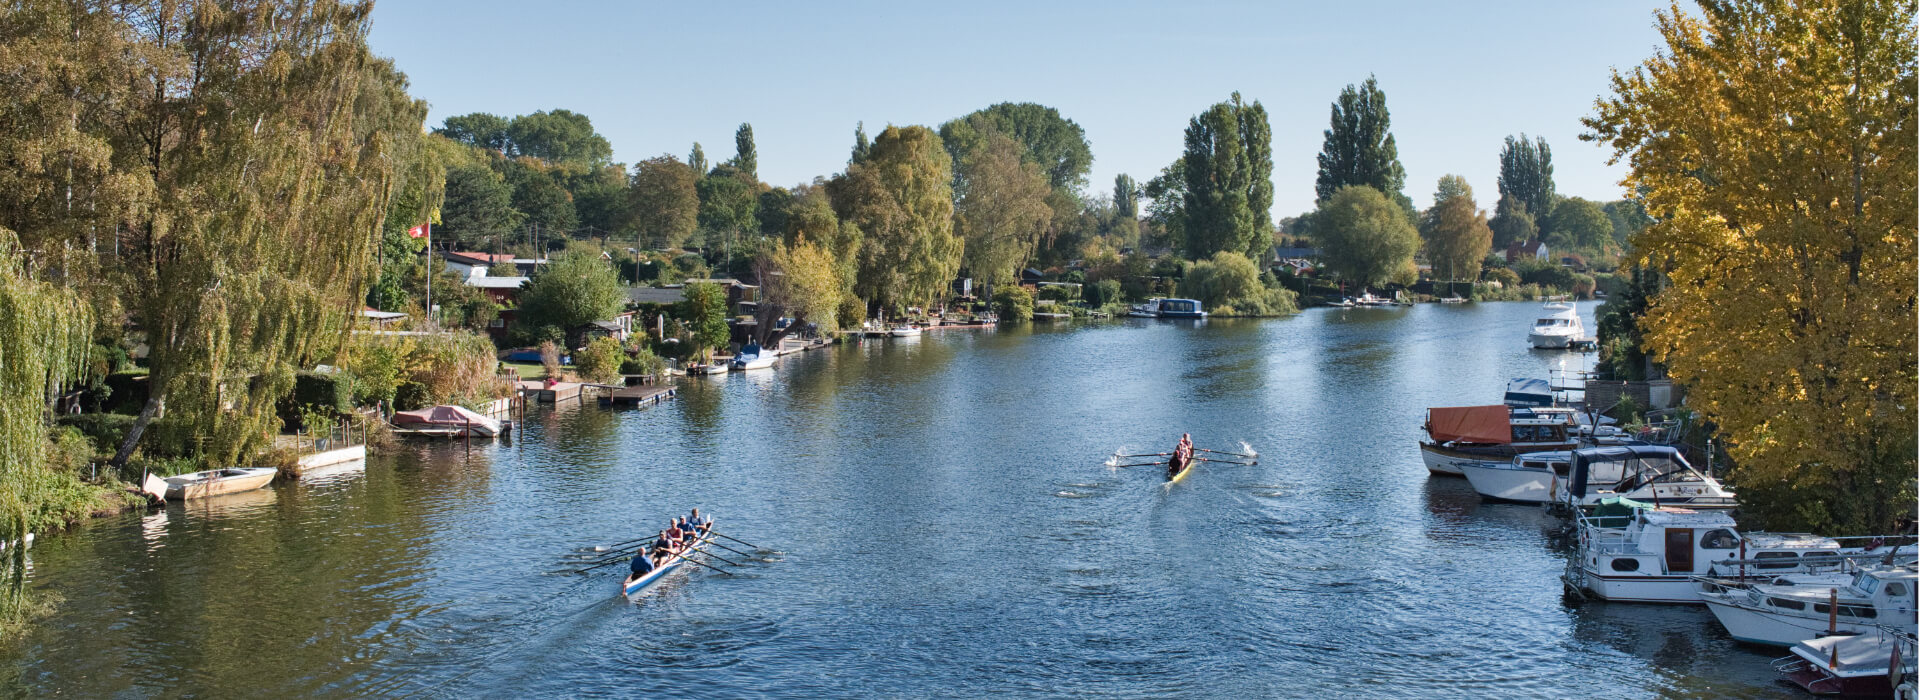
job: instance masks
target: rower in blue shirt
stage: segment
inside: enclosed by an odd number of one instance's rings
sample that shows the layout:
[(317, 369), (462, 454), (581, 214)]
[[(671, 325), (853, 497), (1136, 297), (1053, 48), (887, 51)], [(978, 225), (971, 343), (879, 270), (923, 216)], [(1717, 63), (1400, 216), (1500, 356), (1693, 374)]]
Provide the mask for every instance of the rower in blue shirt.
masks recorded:
[(630, 564), (630, 575), (623, 584), (623, 586), (644, 577), (655, 569), (655, 565), (646, 547), (643, 546), (637, 551)]

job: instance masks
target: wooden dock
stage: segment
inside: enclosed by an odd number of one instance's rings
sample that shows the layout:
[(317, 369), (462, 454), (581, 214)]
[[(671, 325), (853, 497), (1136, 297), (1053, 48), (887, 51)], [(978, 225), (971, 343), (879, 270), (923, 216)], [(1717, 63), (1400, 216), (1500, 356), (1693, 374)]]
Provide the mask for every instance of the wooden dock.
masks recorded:
[(677, 391), (673, 387), (657, 385), (639, 385), (614, 388), (610, 391), (600, 395), (600, 402), (605, 405), (622, 406), (645, 406), (656, 405), (677, 395)]

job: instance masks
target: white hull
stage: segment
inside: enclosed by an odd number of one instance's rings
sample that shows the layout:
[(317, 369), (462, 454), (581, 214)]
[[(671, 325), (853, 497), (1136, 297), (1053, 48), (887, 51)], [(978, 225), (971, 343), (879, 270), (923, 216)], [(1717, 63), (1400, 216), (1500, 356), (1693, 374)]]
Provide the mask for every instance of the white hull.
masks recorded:
[(1423, 463), (1431, 474), (1451, 476), (1462, 476), (1463, 472), (1458, 464), (1461, 460), (1429, 450), (1423, 446), (1421, 453)]
[[(1732, 637), (1743, 642), (1787, 647), (1826, 633), (1828, 629), (1828, 615), (1801, 617), (1756, 608), (1746, 602), (1743, 590), (1717, 594), (1701, 592), (1696, 593)], [(1866, 633), (1874, 631), (1874, 626), (1848, 622), (1846, 618), (1838, 618), (1837, 629), (1843, 633)], [(1738, 602), (1731, 596), (1740, 596)], [(1836, 584), (1843, 589), (1845, 584)]]
[(235, 468), (198, 472), (165, 478), (166, 487), (165, 498), (172, 500), (196, 498), (255, 490), (263, 487), (272, 481), (277, 474), (277, 470), (272, 468)]
[(920, 335), (921, 329), (893, 329), (888, 332), (891, 337), (911, 337)]
[(1619, 602), (1661, 603), (1678, 604), (1702, 604), (1696, 588), (1689, 576), (1604, 576), (1592, 569), (1583, 569), (1581, 588), (1598, 599)]
[(735, 371), (746, 371), (772, 368), (779, 356), (767, 354), (752, 359), (743, 361), (738, 359), (733, 361), (731, 368)]
[(1572, 335), (1555, 333), (1549, 334), (1536, 333), (1530, 332), (1528, 338), (1532, 347), (1538, 349), (1566, 349), (1573, 338)]
[(1550, 471), (1542, 469), (1514, 469), (1511, 462), (1475, 461), (1457, 461), (1456, 465), (1476, 491), (1486, 498), (1527, 503), (1545, 503), (1550, 501), (1552, 496), (1553, 476)]

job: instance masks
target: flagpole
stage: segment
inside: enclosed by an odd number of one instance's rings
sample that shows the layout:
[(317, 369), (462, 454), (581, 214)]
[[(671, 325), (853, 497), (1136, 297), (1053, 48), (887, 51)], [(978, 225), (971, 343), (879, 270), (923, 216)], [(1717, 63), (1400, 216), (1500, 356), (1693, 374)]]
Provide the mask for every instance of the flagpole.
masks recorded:
[(431, 221), (426, 222), (426, 303), (425, 310), (429, 323), (429, 330), (437, 330), (434, 320), (433, 308), (431, 301), (431, 282), (433, 274), (432, 266), (431, 229)]

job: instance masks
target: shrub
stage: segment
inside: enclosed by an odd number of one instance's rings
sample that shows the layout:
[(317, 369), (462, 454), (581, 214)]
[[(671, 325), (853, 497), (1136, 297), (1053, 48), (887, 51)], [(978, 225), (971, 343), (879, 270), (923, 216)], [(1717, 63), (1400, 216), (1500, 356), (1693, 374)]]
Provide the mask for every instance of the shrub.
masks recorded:
[(421, 383), (413, 381), (405, 381), (396, 388), (392, 406), (397, 410), (416, 410), (430, 405), (431, 398), (427, 386)]
[(541, 358), (541, 363), (546, 376), (550, 378), (559, 378), (562, 365), (558, 346), (554, 341), (549, 340), (541, 343), (539, 347)]
[(114, 413), (91, 413), (61, 416), (55, 421), (58, 425), (71, 427), (91, 440), (95, 449), (100, 452), (112, 452), (117, 450), (137, 416)]
[(658, 376), (659, 373), (665, 369), (665, 361), (645, 347), (641, 347), (631, 351), (629, 357), (622, 361), (620, 368), (621, 374), (649, 374)]
[(1519, 275), (1509, 268), (1489, 268), (1484, 275), (1486, 281), (1496, 283), (1503, 287), (1511, 287), (1519, 285), (1521, 281)]
[(993, 305), (996, 313), (1002, 321), (1029, 321), (1032, 317), (1034, 306), (1034, 299), (1032, 293), (1020, 286), (1009, 284), (1001, 286), (993, 295)]
[(1097, 308), (1120, 301), (1122, 292), (1120, 283), (1113, 279), (1104, 279), (1094, 283), (1088, 284), (1083, 287), (1083, 299), (1091, 306)]
[(574, 354), (575, 368), (586, 381), (602, 383), (612, 383), (620, 380), (621, 370), (621, 362), (624, 355), (617, 340), (603, 336), (590, 341), (586, 346)]
[(345, 374), (325, 374), (308, 371), (296, 372), (293, 390), (279, 401), (276, 411), (287, 428), (300, 428), (306, 426), (308, 415), (335, 415), (349, 413), (352, 409), (352, 378)]

